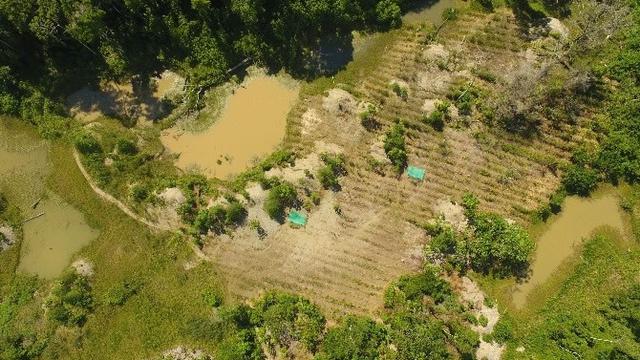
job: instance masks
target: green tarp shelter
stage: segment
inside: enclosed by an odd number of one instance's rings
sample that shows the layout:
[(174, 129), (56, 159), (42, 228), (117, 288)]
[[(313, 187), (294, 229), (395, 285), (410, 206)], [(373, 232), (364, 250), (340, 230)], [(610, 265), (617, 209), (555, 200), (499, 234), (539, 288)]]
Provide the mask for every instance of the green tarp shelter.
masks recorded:
[(288, 221), (291, 223), (295, 225), (301, 226), (305, 226), (307, 222), (307, 217), (304, 215), (296, 211), (292, 211), (288, 216)]
[(421, 168), (412, 166), (408, 166), (407, 173), (410, 178), (421, 181), (423, 180), (425, 176), (426, 170)]

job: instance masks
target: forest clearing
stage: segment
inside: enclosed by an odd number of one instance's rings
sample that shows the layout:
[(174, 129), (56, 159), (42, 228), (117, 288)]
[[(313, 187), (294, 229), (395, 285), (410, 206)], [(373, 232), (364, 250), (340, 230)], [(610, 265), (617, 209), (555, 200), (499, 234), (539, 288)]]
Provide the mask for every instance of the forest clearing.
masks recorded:
[[(434, 1), (382, 0), (268, 2), (235, 0), (216, 5), (206, 1), (161, 1), (155, 4), (32, 2), (21, 13), (7, 0), (0, 5), (0, 98), (0, 359), (514, 359), (640, 359), (638, 319), (640, 312), (639, 154), (640, 10), (636, 1)], [(67, 65), (60, 60), (75, 52)]]

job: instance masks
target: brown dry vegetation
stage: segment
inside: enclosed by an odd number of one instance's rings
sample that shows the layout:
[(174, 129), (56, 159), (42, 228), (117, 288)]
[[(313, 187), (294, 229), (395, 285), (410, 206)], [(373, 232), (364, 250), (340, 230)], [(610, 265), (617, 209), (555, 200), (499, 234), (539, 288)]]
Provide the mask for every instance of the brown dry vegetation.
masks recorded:
[[(466, 190), (478, 194), (483, 207), (525, 224), (532, 218), (528, 212), (547, 200), (548, 196), (558, 187), (559, 179), (549, 159), (567, 160), (581, 130), (580, 123), (570, 127), (541, 123), (539, 134), (529, 138), (507, 134), (497, 126), (484, 126), (477, 110), (465, 119), (453, 117), (444, 132), (437, 132), (421, 122), (425, 100), (444, 99), (452, 86), (470, 82), (484, 90), (485, 95), (480, 101), (489, 101), (506, 89), (509, 74), (519, 71), (535, 71), (547, 60), (543, 50), (527, 51), (528, 42), (522, 38), (514, 16), (505, 8), (494, 13), (466, 12), (453, 23), (444, 26), (433, 43), (427, 43), (424, 29), (404, 28), (394, 33), (394, 38), (384, 50), (376, 70), (359, 76), (356, 83), (342, 86), (355, 96), (333, 111), (322, 104), (327, 94), (303, 97), (291, 112), (286, 145), (303, 154), (312, 153), (318, 140), (340, 146), (346, 155), (349, 174), (341, 180), (342, 192), (323, 198), (322, 204), (311, 214), (308, 227), (298, 230), (283, 226), (258, 244), (255, 236), (239, 231), (231, 241), (212, 241), (206, 250), (220, 264), (232, 293), (241, 298), (251, 298), (267, 287), (298, 292), (309, 297), (334, 314), (346, 312), (373, 313), (381, 304), (383, 290), (389, 282), (420, 265), (421, 245), (427, 238), (413, 223), (421, 223), (433, 217), (434, 204), (443, 199), (458, 200)], [(398, 179), (390, 169), (383, 175), (370, 170), (371, 147), (395, 119), (402, 119), (408, 127), (407, 148), (409, 163), (426, 168), (427, 176), (423, 183), (416, 184), (403, 175)], [(378, 106), (379, 129), (369, 132), (361, 126), (357, 108), (365, 102)], [(389, 84), (395, 81), (408, 84), (408, 100), (403, 100), (390, 91)], [(473, 69), (483, 68), (496, 75), (498, 80), (493, 84), (473, 75)], [(303, 115), (313, 108), (314, 121), (303, 121)], [(441, 44), (445, 50), (425, 51), (435, 44)], [(343, 213), (339, 216), (333, 211), (334, 201)], [(446, 65), (433, 58), (444, 54)]]

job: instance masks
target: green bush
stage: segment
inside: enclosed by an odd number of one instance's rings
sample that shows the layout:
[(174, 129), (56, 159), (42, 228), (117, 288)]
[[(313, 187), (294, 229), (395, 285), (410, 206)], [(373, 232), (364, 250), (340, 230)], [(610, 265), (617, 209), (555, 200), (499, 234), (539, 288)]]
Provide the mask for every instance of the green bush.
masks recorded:
[(571, 164), (564, 174), (562, 181), (564, 187), (568, 193), (583, 196), (587, 196), (596, 188), (599, 177), (597, 172), (593, 169), (578, 165)]
[(132, 141), (127, 139), (121, 138), (119, 138), (116, 143), (116, 150), (117, 150), (119, 154), (126, 155), (135, 155), (139, 152), (137, 145)]
[(272, 348), (288, 348), (295, 340), (301, 343), (309, 350), (314, 352), (320, 344), (324, 330), (326, 321), (318, 307), (304, 298), (294, 295), (276, 292), (269, 292), (260, 298), (253, 309), (251, 320), (259, 330), (264, 342)]
[(453, 21), (457, 19), (458, 15), (458, 10), (457, 10), (454, 8), (448, 8), (444, 10), (442, 14), (442, 19), (445, 21)]
[(318, 360), (370, 359), (378, 359), (381, 355), (381, 347), (384, 346), (386, 339), (386, 333), (385, 329), (370, 318), (360, 317), (351, 315), (344, 318), (338, 326), (329, 329), (323, 340), (320, 352), (316, 358)]
[(8, 202), (5, 196), (1, 193), (0, 194), (0, 214), (2, 214), (7, 210), (8, 206)]
[(445, 120), (449, 119), (449, 111), (450, 103), (445, 101), (437, 104), (436, 109), (427, 116), (423, 116), (422, 122), (431, 126), (437, 131), (443, 131), (445, 124)]
[(434, 303), (441, 303), (447, 299), (451, 294), (451, 289), (447, 282), (441, 279), (438, 274), (433, 268), (429, 268), (417, 275), (404, 276), (399, 279), (397, 283), (397, 288), (403, 292), (406, 300), (412, 301), (421, 300), (423, 296), (429, 296), (434, 299)]
[(344, 165), (344, 157), (340, 154), (336, 155), (326, 154), (326, 153), (321, 155), (321, 160), (325, 163), (324, 167), (320, 168), (317, 174), (318, 179), (324, 188), (338, 190), (339, 188), (338, 176), (346, 175), (346, 171)]
[(223, 302), (223, 297), (217, 289), (208, 289), (203, 292), (203, 298), (205, 302), (208, 306), (216, 308), (221, 306)]
[[(484, 68), (473, 68), (473, 73), (479, 78), (487, 82), (492, 83), (496, 83), (497, 79), (496, 75), (489, 71), (488, 69)], [(487, 3), (492, 5), (490, 0), (476, 0), (480, 3)]]
[(529, 259), (535, 248), (535, 244), (523, 228), (515, 224), (510, 224), (499, 215), (491, 213), (478, 213), (474, 222), (474, 237), (470, 244), (471, 264), (476, 271), (491, 272), (501, 276), (512, 274), (519, 276), (525, 272), (529, 264)]
[(50, 296), (47, 299), (46, 303), (49, 318), (64, 325), (71, 326), (82, 326), (86, 321), (89, 314), (93, 308), (93, 298), (91, 292), (91, 287), (87, 278), (71, 270), (64, 273), (60, 281), (55, 284)]
[(474, 105), (476, 104), (481, 95), (480, 89), (471, 83), (466, 84), (454, 87), (446, 96), (453, 102), (458, 109), (459, 113), (463, 115), (469, 115), (472, 113)]
[(120, 306), (124, 305), (129, 298), (137, 294), (142, 285), (139, 281), (124, 281), (119, 284), (109, 289), (106, 294), (105, 299), (105, 303), (109, 305), (116, 306)]
[(405, 128), (402, 122), (399, 121), (394, 124), (391, 127), (387, 132), (384, 141), (384, 149), (387, 156), (394, 166), (397, 172), (401, 173), (407, 165), (407, 157), (405, 141)]
[(550, 211), (555, 214), (558, 214), (562, 209), (562, 205), (566, 197), (566, 193), (563, 191), (557, 191), (550, 196), (549, 205)]
[(206, 234), (211, 231), (217, 234), (220, 234), (224, 232), (227, 221), (227, 212), (225, 208), (219, 204), (208, 209), (201, 209), (197, 214), (193, 223), (194, 227), (199, 234)]
[(406, 101), (408, 98), (408, 93), (407, 89), (396, 82), (393, 82), (391, 86), (392, 91), (399, 97), (404, 100)]
[(76, 138), (74, 143), (79, 152), (85, 155), (101, 153), (102, 149), (99, 143), (96, 138), (91, 135), (87, 133), (83, 133)]
[(396, 0), (382, 0), (376, 3), (375, 9), (376, 21), (379, 26), (383, 28), (394, 28), (400, 26), (402, 22), (401, 13), (401, 9)]
[(475, 195), (471, 193), (467, 192), (462, 196), (462, 207), (463, 205), (465, 215), (470, 222), (473, 223), (476, 217), (478, 210), (479, 205), (479, 201)]
[(493, 340), (501, 344), (503, 344), (512, 339), (513, 335), (513, 331), (511, 321), (504, 313), (496, 324), (491, 335)]
[(141, 202), (145, 200), (149, 197), (150, 193), (150, 191), (146, 184), (135, 184), (131, 189), (131, 197), (134, 201), (139, 202)]
[(436, 235), (432, 237), (431, 241), (429, 245), (431, 249), (439, 253), (446, 254), (456, 254), (457, 238), (455, 231), (449, 226), (445, 226), (444, 228), (440, 229)]
[(272, 219), (283, 222), (286, 208), (293, 206), (297, 200), (297, 193), (295, 187), (290, 183), (286, 182), (282, 182), (270, 189), (264, 204), (264, 210)]
[(359, 116), (361, 121), (361, 125), (368, 130), (372, 130), (378, 128), (379, 124), (376, 119), (377, 109), (374, 105), (369, 104), (366, 109), (366, 110), (362, 112)]
[(243, 223), (247, 216), (247, 210), (237, 201), (233, 201), (227, 206), (226, 213), (226, 225), (238, 225)]

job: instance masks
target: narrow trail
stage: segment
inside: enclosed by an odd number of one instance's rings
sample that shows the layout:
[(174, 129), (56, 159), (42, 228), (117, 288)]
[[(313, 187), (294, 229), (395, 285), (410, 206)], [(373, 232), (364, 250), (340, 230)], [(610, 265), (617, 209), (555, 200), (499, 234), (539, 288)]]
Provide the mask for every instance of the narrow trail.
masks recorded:
[(170, 228), (157, 224), (136, 214), (124, 204), (120, 201), (97, 186), (83, 165), (81, 161), (79, 153), (74, 148), (73, 155), (76, 163), (81, 172), (89, 185), (99, 197), (115, 205), (127, 215), (133, 219), (148, 226), (149, 227), (156, 230), (165, 231), (171, 230)]
[[(153, 222), (141, 216), (136, 214), (128, 207), (120, 201), (100, 188), (93, 180), (85, 168), (81, 161), (80, 156), (76, 149), (73, 149), (73, 155), (76, 163), (82, 174), (93, 191), (102, 199), (116, 206), (128, 216), (133, 219), (147, 226), (156, 231), (173, 231), (171, 227), (161, 225)], [(210, 258), (203, 253), (193, 242), (189, 241), (187, 242), (197, 258), (204, 261), (210, 261)]]

